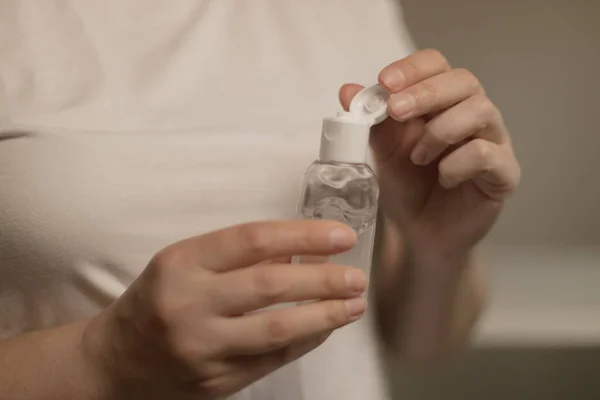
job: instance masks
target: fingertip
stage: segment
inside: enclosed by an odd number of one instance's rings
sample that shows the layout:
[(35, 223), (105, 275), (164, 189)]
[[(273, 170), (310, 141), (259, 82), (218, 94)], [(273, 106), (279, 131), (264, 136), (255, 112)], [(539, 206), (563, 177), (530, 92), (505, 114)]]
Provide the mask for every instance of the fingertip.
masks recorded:
[(355, 231), (346, 225), (340, 223), (340, 225), (332, 229), (329, 234), (329, 239), (331, 244), (335, 249), (342, 250), (349, 249), (355, 245), (357, 240), (357, 236)]
[(386, 67), (379, 73), (378, 77), (378, 81), (381, 86), (389, 92), (393, 93), (402, 89), (406, 81), (405, 77), (401, 70), (393, 64)]
[(368, 285), (369, 279), (368, 275), (362, 270), (358, 268), (353, 267), (347, 269), (344, 276), (347, 287), (354, 293), (361, 293), (365, 291)]
[(429, 164), (429, 158), (427, 149), (423, 144), (419, 143), (415, 147), (410, 156), (411, 160), (415, 165), (420, 166), (424, 166), (428, 164)]
[(351, 319), (358, 319), (366, 311), (367, 305), (367, 300), (363, 297), (357, 297), (345, 301), (345, 306)]
[(357, 84), (350, 83), (342, 85), (339, 91), (339, 100), (344, 110), (348, 111), (349, 107), (352, 100), (359, 91), (363, 89), (363, 86)]
[(450, 180), (446, 177), (444, 175), (440, 174), (439, 178), (439, 182), (442, 187), (447, 190), (449, 190), (454, 188), (459, 184), (455, 182), (451, 180)]

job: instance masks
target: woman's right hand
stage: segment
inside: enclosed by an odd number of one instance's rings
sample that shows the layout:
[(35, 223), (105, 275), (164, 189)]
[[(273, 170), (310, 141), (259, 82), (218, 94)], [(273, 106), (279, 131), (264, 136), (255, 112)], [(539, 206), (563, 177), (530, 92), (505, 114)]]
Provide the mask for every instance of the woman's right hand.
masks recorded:
[[(357, 237), (350, 228), (342, 224), (325, 221), (290, 221), (286, 222), (260, 222), (237, 226), (181, 241), (159, 252), (138, 279), (125, 294), (90, 323), (83, 339), (84, 348), (98, 366), (105, 397), (111, 399), (214, 399), (230, 395), (318, 346), (334, 330), (358, 319), (367, 307), (361, 295), (367, 287), (367, 276), (360, 269), (332, 264), (315, 264), (295, 265), (273, 261), (304, 254), (325, 256), (349, 250), (355, 243)], [(275, 304), (311, 301), (320, 300), (282, 308), (262, 309)]]

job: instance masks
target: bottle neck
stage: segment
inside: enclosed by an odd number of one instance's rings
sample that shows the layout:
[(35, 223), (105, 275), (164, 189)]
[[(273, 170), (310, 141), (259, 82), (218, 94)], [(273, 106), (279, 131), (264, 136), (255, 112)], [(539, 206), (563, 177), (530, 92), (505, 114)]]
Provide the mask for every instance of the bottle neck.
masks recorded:
[(342, 163), (357, 164), (362, 164), (366, 163), (369, 144), (370, 126), (336, 119), (324, 119), (323, 125), (319, 160)]

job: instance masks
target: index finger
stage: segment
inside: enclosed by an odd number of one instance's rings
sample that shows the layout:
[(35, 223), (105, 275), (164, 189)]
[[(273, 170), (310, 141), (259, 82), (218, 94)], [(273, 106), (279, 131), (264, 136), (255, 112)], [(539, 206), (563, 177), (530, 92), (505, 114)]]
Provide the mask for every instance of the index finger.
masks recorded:
[(379, 75), (379, 83), (391, 93), (396, 93), (404, 89), (431, 77), (441, 74), (450, 70), (450, 65), (445, 57), (439, 51), (431, 49), (425, 49), (393, 63), (384, 68)]
[(182, 251), (188, 252), (186, 258), (190, 257), (193, 263), (217, 272), (232, 270), (256, 264), (271, 259), (302, 254), (329, 255), (343, 252), (350, 249), (356, 242), (356, 233), (348, 226), (339, 222), (320, 220), (299, 220), (297, 221), (270, 221), (250, 223), (227, 228), (194, 238), (189, 239), (181, 243)]

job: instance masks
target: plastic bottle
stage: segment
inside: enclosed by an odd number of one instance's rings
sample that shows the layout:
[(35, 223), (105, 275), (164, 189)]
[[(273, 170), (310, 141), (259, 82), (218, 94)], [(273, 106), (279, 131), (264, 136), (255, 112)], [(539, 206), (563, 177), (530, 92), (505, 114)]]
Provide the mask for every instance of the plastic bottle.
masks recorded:
[[(339, 113), (336, 117), (324, 119), (319, 159), (309, 167), (304, 177), (298, 210), (301, 217), (312, 219), (331, 219), (343, 222), (354, 228), (358, 235), (358, 242), (350, 251), (329, 258), (332, 263), (355, 266), (369, 272), (375, 231), (379, 190), (374, 172), (367, 163), (369, 140), (371, 127), (387, 118), (387, 103), (390, 95), (380, 86), (376, 85), (360, 91), (352, 101), (348, 112)], [(374, 335), (372, 313), (368, 311), (361, 319), (337, 330), (319, 347), (302, 357), (299, 364), (292, 364), (299, 371), (302, 382), (318, 382), (327, 381), (329, 385), (302, 385), (303, 398), (371, 398), (384, 399), (388, 397), (382, 388), (386, 387), (384, 370), (372, 345), (377, 339)], [(322, 262), (326, 261), (308, 254), (296, 258), (297, 263)], [(323, 374), (322, 365), (336, 364), (336, 375)], [(362, 381), (357, 385), (348, 385), (344, 377), (355, 376)]]
[[(379, 190), (375, 174), (367, 163), (370, 130), (372, 126), (381, 122), (388, 117), (387, 110), (388, 92), (377, 84), (364, 89), (355, 96), (349, 108), (349, 112), (340, 112), (336, 117), (323, 119), (323, 124), (319, 159), (310, 166), (304, 176), (298, 211), (302, 218), (313, 219), (326, 219), (344, 222), (353, 228), (358, 236), (358, 242), (353, 249), (345, 253), (331, 257), (329, 261), (337, 264), (350, 265), (368, 270), (371, 262), (372, 249), (376, 222)], [(320, 262), (324, 260), (305, 255), (297, 258), (297, 263)]]

